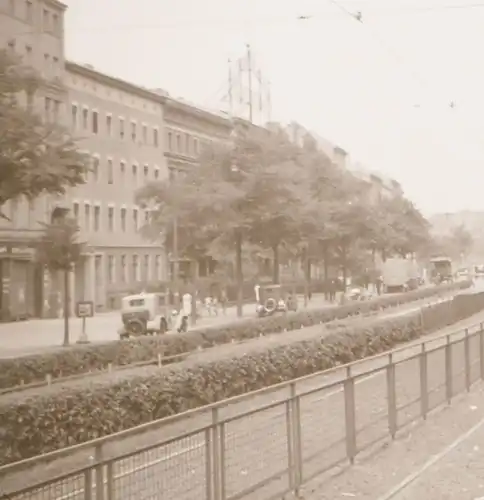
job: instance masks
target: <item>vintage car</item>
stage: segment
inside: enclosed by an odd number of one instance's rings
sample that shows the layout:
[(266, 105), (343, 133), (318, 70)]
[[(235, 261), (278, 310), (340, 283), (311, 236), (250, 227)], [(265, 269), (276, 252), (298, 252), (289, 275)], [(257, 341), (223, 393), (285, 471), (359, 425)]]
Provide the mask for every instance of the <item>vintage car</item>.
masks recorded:
[(372, 294), (367, 290), (363, 287), (354, 287), (347, 291), (345, 295), (346, 300), (351, 301), (364, 301), (369, 300), (372, 298)]
[(127, 296), (122, 299), (122, 326), (118, 332), (121, 339), (126, 338), (152, 334), (163, 334), (174, 328), (179, 332), (187, 331), (188, 327), (188, 317), (180, 311), (175, 310), (170, 306), (168, 293), (142, 293), (140, 294)]
[(264, 317), (272, 315), (278, 312), (296, 311), (298, 306), (297, 296), (286, 287), (279, 284), (275, 285), (269, 285), (261, 286), (257, 285), (254, 290), (256, 295), (256, 312), (259, 317)]

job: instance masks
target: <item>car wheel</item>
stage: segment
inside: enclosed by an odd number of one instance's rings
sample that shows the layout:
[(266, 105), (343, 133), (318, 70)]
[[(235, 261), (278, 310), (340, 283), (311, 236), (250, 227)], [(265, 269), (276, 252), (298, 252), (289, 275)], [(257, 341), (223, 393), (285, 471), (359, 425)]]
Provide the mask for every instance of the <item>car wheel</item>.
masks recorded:
[(146, 330), (145, 325), (141, 320), (137, 319), (135, 320), (131, 320), (126, 326), (127, 334), (130, 335), (136, 336), (140, 336), (146, 333)]

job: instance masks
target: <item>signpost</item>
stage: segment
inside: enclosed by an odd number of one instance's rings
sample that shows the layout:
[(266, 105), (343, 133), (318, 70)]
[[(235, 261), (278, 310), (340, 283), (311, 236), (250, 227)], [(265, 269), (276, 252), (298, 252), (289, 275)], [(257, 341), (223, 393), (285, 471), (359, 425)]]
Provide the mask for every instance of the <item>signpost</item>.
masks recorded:
[(82, 328), (80, 336), (77, 342), (79, 344), (84, 344), (89, 343), (86, 331), (86, 318), (94, 316), (94, 305), (92, 301), (79, 301), (76, 305), (76, 316), (82, 319)]

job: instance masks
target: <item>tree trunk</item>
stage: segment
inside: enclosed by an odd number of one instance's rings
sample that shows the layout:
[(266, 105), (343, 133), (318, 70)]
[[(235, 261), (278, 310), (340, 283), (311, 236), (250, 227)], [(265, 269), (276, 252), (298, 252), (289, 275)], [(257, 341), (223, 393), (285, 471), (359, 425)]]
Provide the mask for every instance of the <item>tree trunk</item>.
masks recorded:
[(279, 261), (280, 259), (279, 246), (280, 245), (276, 244), (272, 247), (273, 255), (273, 283), (275, 284), (279, 284), (280, 280), (280, 266)]
[(345, 302), (347, 286), (347, 245), (345, 241), (343, 241), (341, 245), (341, 258), (343, 277), (343, 295), (342, 300), (343, 304)]
[(309, 294), (309, 284), (308, 267), (309, 255), (308, 248), (305, 248), (303, 252), (303, 260), (304, 284), (304, 305), (306, 308), (308, 304)]
[(328, 290), (327, 288), (329, 283), (329, 257), (328, 244), (324, 242), (323, 250), (323, 254), (324, 276), (324, 296), (326, 301), (329, 299)]
[(63, 346), (69, 346), (69, 308), (70, 304), (69, 275), (69, 270), (64, 270), (64, 302), (63, 306), (64, 324), (64, 337)]
[(242, 257), (242, 234), (240, 229), (236, 229), (235, 234), (235, 258), (236, 260), (235, 265), (236, 269), (235, 269), (237, 289), (237, 317), (242, 317), (243, 313), (243, 280)]

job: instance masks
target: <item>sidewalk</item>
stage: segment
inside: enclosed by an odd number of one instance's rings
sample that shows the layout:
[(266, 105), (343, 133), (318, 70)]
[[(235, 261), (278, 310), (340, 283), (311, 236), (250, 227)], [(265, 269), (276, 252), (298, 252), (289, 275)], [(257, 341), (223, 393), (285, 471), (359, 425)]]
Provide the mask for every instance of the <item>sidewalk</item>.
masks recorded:
[(479, 381), (469, 394), (463, 394), (455, 398), (451, 406), (440, 408), (425, 421), (416, 422), (405, 431), (401, 431), (394, 442), (367, 450), (358, 457), (354, 466), (343, 466), (334, 473), (320, 476), (309, 482), (303, 489), (301, 498), (305, 500), (330, 500), (349, 498), (366, 500), (483, 500), (484, 493), (484, 385)]
[[(61, 346), (63, 342), (64, 329), (63, 318), (57, 319), (37, 319), (20, 322), (8, 323), (0, 323), (0, 357), (11, 357), (29, 354)], [(86, 329), (90, 342), (104, 342), (118, 340), (118, 330), (121, 321), (120, 310), (97, 314), (92, 318), (88, 318), (86, 322)], [(238, 318), (235, 306), (227, 307), (225, 316), (220, 310), (218, 316), (208, 317), (202, 309), (203, 316), (197, 320), (196, 326), (189, 328), (196, 329), (234, 323), (247, 318), (255, 318), (255, 303), (243, 305), (243, 318)], [(82, 321), (75, 317), (70, 319), (70, 337), (71, 343), (75, 343), (81, 332)], [(324, 294), (314, 294), (307, 308), (314, 309), (331, 306), (324, 299)], [(299, 296), (299, 310), (304, 309), (304, 298)]]

